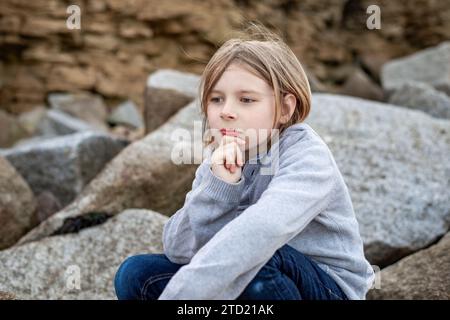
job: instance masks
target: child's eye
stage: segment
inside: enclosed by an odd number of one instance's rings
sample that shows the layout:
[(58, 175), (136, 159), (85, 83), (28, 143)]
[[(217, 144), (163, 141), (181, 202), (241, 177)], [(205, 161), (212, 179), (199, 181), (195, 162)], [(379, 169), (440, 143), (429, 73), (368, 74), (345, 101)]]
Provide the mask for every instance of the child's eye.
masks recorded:
[(214, 103), (218, 103), (219, 102), (218, 99), (222, 98), (220, 97), (213, 97), (209, 100)]
[(250, 98), (245, 98), (245, 97), (240, 100), (244, 102), (245, 103), (249, 103), (254, 102), (256, 101)]
[[(243, 97), (242, 99), (241, 97), (241, 102), (246, 103), (244, 104), (248, 104), (257, 101), (250, 98)], [(223, 97), (211, 97), (209, 101), (213, 103), (220, 103), (222, 98)]]

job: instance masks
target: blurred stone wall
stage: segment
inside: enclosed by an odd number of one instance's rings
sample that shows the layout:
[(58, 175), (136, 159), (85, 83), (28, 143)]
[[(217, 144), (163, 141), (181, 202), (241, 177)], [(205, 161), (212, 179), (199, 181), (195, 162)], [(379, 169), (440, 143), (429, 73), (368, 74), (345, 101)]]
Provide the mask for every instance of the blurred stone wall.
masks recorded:
[[(97, 0), (93, 1), (33, 0), (1, 0), (0, 5), (0, 108), (16, 114), (45, 103), (48, 93), (58, 91), (89, 91), (102, 94), (108, 102), (130, 98), (142, 108), (143, 92), (146, 78), (150, 72), (163, 68), (171, 68), (200, 74), (207, 61), (232, 28), (236, 28), (247, 19), (256, 19), (269, 27), (280, 31), (299, 58), (311, 72), (331, 90), (343, 83), (353, 67), (363, 68), (376, 82), (380, 65), (390, 59), (408, 54), (450, 38), (450, 2), (426, 0), (399, 1), (317, 0), (290, 1), (276, 0), (267, 1), (227, 0), (206, 1), (202, 0)], [(368, 30), (366, 26), (366, 9), (372, 3), (381, 7), (381, 30)], [(81, 30), (70, 30), (65, 26), (69, 14), (65, 11), (70, 4), (78, 4), (81, 9)]]

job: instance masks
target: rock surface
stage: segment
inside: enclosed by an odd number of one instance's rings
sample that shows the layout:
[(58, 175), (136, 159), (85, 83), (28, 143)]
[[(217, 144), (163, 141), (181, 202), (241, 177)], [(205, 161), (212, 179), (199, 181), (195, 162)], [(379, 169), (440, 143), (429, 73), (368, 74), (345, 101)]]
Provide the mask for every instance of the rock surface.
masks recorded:
[(425, 83), (417, 82), (411, 81), (413, 82), (406, 82), (396, 90), (394, 92), (389, 99), (389, 102), (400, 106), (404, 106), (409, 108), (423, 111), (437, 118), (445, 118), (450, 119), (450, 97), (446, 95), (446, 94), (435, 89), (431, 86)]
[(184, 107), (196, 97), (200, 77), (194, 74), (167, 69), (162, 69), (152, 74), (148, 77), (145, 92), (145, 105), (144, 110), (145, 128), (146, 134), (156, 129), (182, 108)]
[[(191, 188), (195, 170), (201, 162), (202, 152), (200, 140), (202, 135), (193, 136), (194, 127), (201, 128), (201, 122), (197, 104), (195, 101), (181, 110), (158, 129), (139, 140), (132, 143), (110, 162), (96, 178), (91, 181), (77, 198), (65, 208), (42, 223), (23, 238), (20, 243), (38, 240), (51, 234), (63, 225), (65, 219), (82, 215), (87, 212), (106, 212), (112, 214), (116, 214), (128, 208), (144, 208), (153, 210), (169, 216), (182, 207), (186, 194)], [(192, 138), (198, 149), (192, 152)], [(182, 156), (179, 151), (183, 149), (185, 145), (189, 146)], [(180, 163), (185, 158), (185, 164)]]
[(0, 290), (0, 300), (14, 300), (16, 296), (15, 295), (15, 294), (7, 292), (1, 292)]
[(383, 87), (387, 92), (391, 92), (409, 81), (414, 81), (427, 83), (437, 89), (450, 94), (450, 41), (442, 43), (435, 47), (431, 47), (406, 57), (398, 58), (387, 63), (383, 66), (382, 75), (382, 81)]
[(353, 96), (372, 100), (383, 101), (384, 97), (384, 94), (382, 90), (369, 76), (359, 69), (357, 69), (351, 73), (344, 84), (340, 94)]
[(438, 243), (428, 248), (415, 253), (382, 270), (379, 275), (380, 285), (379, 289), (370, 290), (368, 294), (368, 299), (416, 299), (450, 300), (450, 279), (449, 275), (450, 265), (450, 233), (447, 233)]
[(446, 191), (450, 188), (450, 166), (448, 159), (450, 152), (450, 121), (436, 119), (424, 113), (377, 102), (344, 96), (324, 94), (316, 94), (313, 98), (312, 111), (307, 121), (322, 137), (329, 146), (349, 188), (365, 246), (366, 255), (371, 263), (383, 267), (405, 256), (429, 245), (446, 232), (450, 226), (450, 193)]
[(62, 111), (88, 123), (99, 130), (107, 131), (108, 129), (106, 125), (107, 112), (107, 108), (101, 96), (86, 93), (78, 94), (57, 93), (53, 93), (48, 96), (48, 100), (50, 107), (56, 110)]
[(155, 212), (144, 210), (128, 210), (108, 220), (102, 225), (84, 229), (79, 232), (46, 238), (41, 241), (11, 248), (0, 252), (0, 291), (14, 292), (19, 299), (116, 299), (113, 282), (114, 276), (121, 263), (128, 256), (139, 254), (158, 253), (162, 252), (162, 230), (167, 217)]
[(144, 128), (144, 123), (143, 118), (139, 111), (137, 107), (132, 101), (128, 100), (121, 104), (116, 107), (112, 113), (108, 118), (108, 122), (114, 125), (125, 125), (134, 128)]
[(82, 120), (72, 116), (64, 112), (57, 110), (48, 110), (42, 118), (37, 127), (36, 134), (37, 135), (45, 137), (53, 137), (76, 133), (76, 132), (93, 131), (97, 129), (88, 123)]
[(126, 146), (127, 142), (122, 140), (116, 139), (104, 134), (93, 132), (83, 132), (49, 139), (35, 140), (31, 143), (22, 145), (15, 148), (1, 150), (0, 154), (8, 160), (24, 178), (37, 196), (46, 191), (51, 192), (63, 206), (67, 205), (80, 193), (84, 186), (96, 176), (104, 166), (108, 162)]
[(0, 148), (5, 148), (9, 147), (13, 145), (18, 141), (28, 136), (27, 132), (16, 118), (4, 111), (0, 109)]
[(47, 108), (43, 106), (36, 106), (36, 107), (29, 111), (20, 114), (17, 119), (23, 128), (27, 131), (29, 135), (35, 135), (38, 129), (38, 127), (42, 120), (45, 116), (47, 111)]
[(35, 210), (36, 212), (36, 201), (30, 188), (21, 176), (7, 160), (0, 156), (0, 250), (8, 247), (14, 244), (19, 238), (36, 225)]

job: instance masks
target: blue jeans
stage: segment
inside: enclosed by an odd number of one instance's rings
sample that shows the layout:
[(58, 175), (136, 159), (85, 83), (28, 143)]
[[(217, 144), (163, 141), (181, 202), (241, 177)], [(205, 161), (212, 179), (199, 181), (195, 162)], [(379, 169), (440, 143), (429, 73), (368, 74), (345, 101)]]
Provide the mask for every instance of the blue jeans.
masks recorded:
[[(333, 279), (312, 260), (289, 245), (283, 245), (261, 269), (236, 300), (347, 300), (346, 296)], [(161, 294), (171, 278), (183, 265), (171, 262), (164, 254), (144, 254), (128, 257), (121, 265), (116, 273), (114, 282), (116, 294), (119, 300), (156, 300)]]

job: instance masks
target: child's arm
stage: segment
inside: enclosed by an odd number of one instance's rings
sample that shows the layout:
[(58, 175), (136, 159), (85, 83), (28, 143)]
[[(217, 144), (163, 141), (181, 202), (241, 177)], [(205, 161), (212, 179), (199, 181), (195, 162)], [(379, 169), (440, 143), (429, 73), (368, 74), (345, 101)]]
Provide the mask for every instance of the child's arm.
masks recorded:
[(206, 158), (201, 165), (197, 168), (192, 186), (192, 190), (186, 195), (184, 206), (175, 213), (166, 223), (163, 230), (163, 248), (166, 255), (172, 262), (180, 264), (187, 264), (200, 248), (212, 238), (221, 228), (235, 217), (234, 211), (238, 207), (240, 198), (243, 191), (244, 183), (244, 176), (242, 176), (240, 181), (234, 184), (225, 182), (213, 174)]
[(306, 141), (295, 143), (280, 155), (280, 165), (270, 184), (256, 203), (250, 206), (237, 217), (226, 225), (205, 245), (197, 253), (188, 265), (183, 267), (172, 277), (159, 299), (236, 299), (239, 295), (279, 248), (288, 242), (306, 227), (312, 219), (327, 207), (332, 199), (337, 179), (337, 173), (327, 146), (311, 139)]

